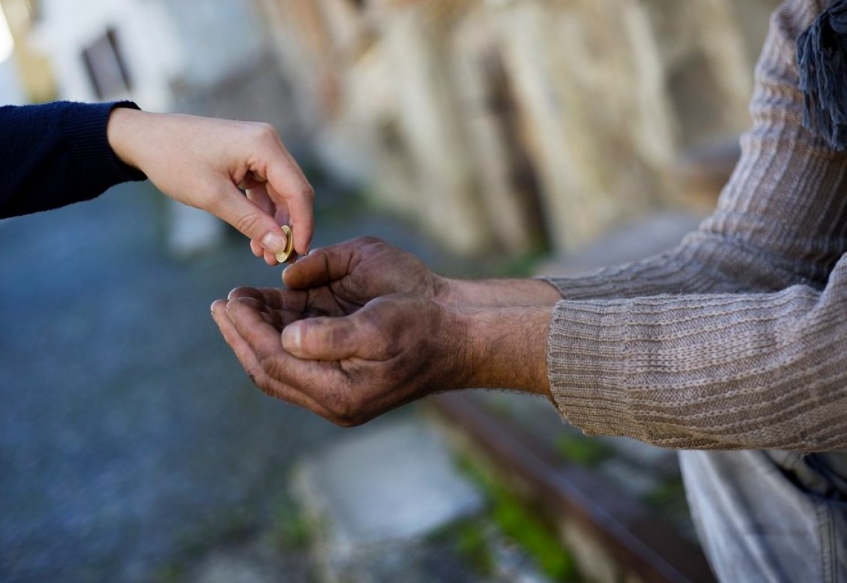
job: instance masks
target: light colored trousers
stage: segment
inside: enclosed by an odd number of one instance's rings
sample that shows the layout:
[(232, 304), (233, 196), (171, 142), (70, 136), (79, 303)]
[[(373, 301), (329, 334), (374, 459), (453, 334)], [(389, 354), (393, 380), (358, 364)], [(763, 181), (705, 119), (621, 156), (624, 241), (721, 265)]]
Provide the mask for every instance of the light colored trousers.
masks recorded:
[(722, 583), (794, 582), (803, 583), (847, 583), (847, 449), (837, 452), (807, 454), (770, 451), (732, 451), (726, 452), (682, 451), (679, 456), (689, 504), (702, 546), (716, 575)]

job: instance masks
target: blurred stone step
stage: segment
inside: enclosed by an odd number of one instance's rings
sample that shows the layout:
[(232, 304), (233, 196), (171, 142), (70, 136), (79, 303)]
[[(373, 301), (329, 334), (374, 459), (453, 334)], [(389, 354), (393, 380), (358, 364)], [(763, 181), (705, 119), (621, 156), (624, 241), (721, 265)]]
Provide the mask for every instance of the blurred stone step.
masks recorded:
[(431, 580), (431, 557), (427, 557), (426, 537), (440, 528), (480, 512), (484, 504), (483, 496), (454, 468), (449, 450), (441, 437), (422, 421), (416, 419), (365, 429), (301, 463), (294, 474), (294, 496), (316, 526), (316, 539), (313, 546), (322, 580), (334, 583), (361, 583), (399, 581), (413, 583)]
[(289, 557), (282, 557), (277, 550), (258, 540), (251, 540), (240, 546), (215, 549), (202, 558), (196, 566), (184, 577), (179, 577), (180, 581), (187, 583), (278, 583), (282, 581), (286, 583), (305, 583), (311, 581), (308, 562)]
[[(695, 543), (682, 536), (636, 496), (627, 495), (619, 481), (628, 481), (636, 475), (631, 468), (615, 462), (613, 471), (617, 476), (604, 476), (600, 471), (563, 460), (551, 443), (538, 439), (510, 420), (491, 410), (478, 393), (466, 392), (441, 394), (428, 400), (444, 423), (445, 433), (460, 454), (483, 464), (524, 501), (540, 510), (556, 528), (564, 545), (570, 550), (581, 573), (589, 580), (607, 583), (635, 582), (676, 583), (713, 583), (714, 579), (704, 556)], [(650, 494), (651, 483), (641, 484), (641, 495)], [(650, 476), (637, 475), (640, 480)]]
[(225, 240), (226, 226), (222, 221), (204, 211), (168, 200), (167, 210), (168, 216), (167, 246), (170, 253), (178, 259), (189, 259), (195, 256), (212, 251), (220, 247)]

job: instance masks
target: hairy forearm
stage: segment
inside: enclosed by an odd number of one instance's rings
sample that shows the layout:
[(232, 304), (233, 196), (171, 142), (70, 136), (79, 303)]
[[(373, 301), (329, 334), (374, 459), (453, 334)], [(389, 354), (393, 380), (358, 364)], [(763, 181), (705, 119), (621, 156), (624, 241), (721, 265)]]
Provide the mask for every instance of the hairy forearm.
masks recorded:
[(464, 374), (461, 379), (463, 387), (511, 389), (550, 396), (547, 368), (547, 342), (553, 307), (513, 307), (508, 308), (464, 308), (455, 311), (456, 333), (463, 341), (464, 346), (462, 362)]
[(553, 285), (545, 281), (529, 279), (510, 279), (464, 280), (440, 278), (435, 300), (453, 308), (539, 307), (555, 305), (562, 297)]

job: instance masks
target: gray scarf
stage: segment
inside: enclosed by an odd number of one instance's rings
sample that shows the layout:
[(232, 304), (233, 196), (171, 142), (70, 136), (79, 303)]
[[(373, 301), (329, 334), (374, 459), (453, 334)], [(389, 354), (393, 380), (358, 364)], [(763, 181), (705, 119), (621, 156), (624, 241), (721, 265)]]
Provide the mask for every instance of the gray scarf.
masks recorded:
[(797, 59), (800, 76), (800, 88), (804, 94), (804, 126), (826, 141), (829, 146), (840, 151), (847, 150), (847, 0), (835, 0), (797, 40)]

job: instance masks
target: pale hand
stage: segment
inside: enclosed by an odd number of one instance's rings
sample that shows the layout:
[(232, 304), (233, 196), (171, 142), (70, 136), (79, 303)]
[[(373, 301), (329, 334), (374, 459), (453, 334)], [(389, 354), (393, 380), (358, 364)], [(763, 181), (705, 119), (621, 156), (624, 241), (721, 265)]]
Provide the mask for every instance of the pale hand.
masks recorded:
[[(107, 130), (108, 140), (116, 154), (123, 162), (142, 171), (162, 192), (181, 203), (202, 209), (226, 221), (250, 239), (252, 252), (270, 265), (278, 265), (274, 256), (285, 248), (286, 240), (279, 225), (292, 225), (295, 250), (302, 255), (308, 252), (313, 232), (313, 211), (314, 191), (297, 164), (288, 152), (275, 129), (268, 124), (219, 120), (185, 115), (148, 113), (126, 108), (117, 108), (111, 114)], [(247, 189), (247, 197), (238, 188)]]

